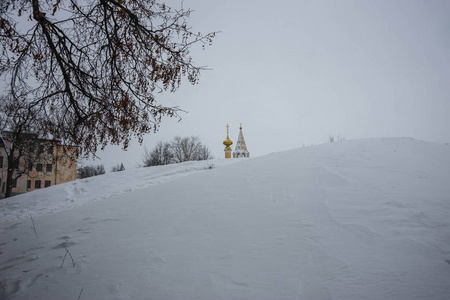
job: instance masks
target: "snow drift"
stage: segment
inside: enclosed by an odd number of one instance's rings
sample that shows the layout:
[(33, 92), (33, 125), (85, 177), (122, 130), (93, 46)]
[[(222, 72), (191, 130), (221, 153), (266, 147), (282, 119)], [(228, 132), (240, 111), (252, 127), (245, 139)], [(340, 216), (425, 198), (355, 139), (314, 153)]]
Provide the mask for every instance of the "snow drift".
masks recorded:
[(304, 148), (243, 160), (217, 160), (126, 171), (89, 178), (0, 201), (0, 299), (145, 299), (408, 299), (450, 299), (450, 146), (419, 141), (407, 138), (391, 138), (348, 141)]

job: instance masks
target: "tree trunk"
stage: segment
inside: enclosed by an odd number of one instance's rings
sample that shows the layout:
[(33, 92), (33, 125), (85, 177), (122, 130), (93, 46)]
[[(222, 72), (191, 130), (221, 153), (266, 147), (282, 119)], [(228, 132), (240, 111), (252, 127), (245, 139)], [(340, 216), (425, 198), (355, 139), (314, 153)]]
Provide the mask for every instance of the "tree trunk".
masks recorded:
[(7, 155), (7, 159), (8, 163), (7, 168), (7, 177), (5, 193), (5, 198), (12, 196), (13, 181), (14, 171), (15, 171), (14, 164), (14, 158), (15, 148), (14, 143), (10, 149), (9, 148), (9, 152)]
[(7, 175), (7, 177), (5, 193), (5, 198), (11, 197), (12, 196), (12, 192), (13, 178), (14, 168), (11, 168), (8, 162)]

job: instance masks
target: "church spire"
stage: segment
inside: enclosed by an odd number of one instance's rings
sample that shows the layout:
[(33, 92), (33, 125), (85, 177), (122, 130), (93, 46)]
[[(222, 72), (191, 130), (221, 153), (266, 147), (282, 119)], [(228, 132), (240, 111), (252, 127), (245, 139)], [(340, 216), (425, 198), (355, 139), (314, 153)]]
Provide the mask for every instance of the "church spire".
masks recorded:
[(242, 122), (240, 125), (240, 131), (237, 142), (236, 143), (235, 151), (233, 153), (233, 158), (247, 157), (251, 156), (250, 155), (247, 149), (245, 141), (243, 136), (242, 129)]
[(223, 141), (224, 146), (225, 144), (225, 150), (224, 148), (225, 154), (225, 158), (231, 158), (231, 152), (232, 150), (230, 146), (234, 143), (229, 139), (229, 126), (227, 123), (226, 128), (227, 126), (227, 136), (226, 140)]

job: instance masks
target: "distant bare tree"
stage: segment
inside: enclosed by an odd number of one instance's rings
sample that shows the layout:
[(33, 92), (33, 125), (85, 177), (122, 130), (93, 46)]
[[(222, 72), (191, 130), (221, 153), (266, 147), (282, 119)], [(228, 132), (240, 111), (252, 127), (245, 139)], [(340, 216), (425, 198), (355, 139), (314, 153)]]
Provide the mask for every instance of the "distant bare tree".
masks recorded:
[(105, 174), (105, 170), (103, 165), (99, 165), (95, 166), (89, 165), (91, 166), (84, 166), (77, 168), (77, 172), (79, 176), (80, 179)]
[(161, 141), (156, 144), (154, 148), (150, 152), (145, 146), (142, 160), (144, 168), (145, 167), (161, 165), (165, 165), (173, 163), (173, 154), (171, 150), (171, 143)]
[(117, 164), (117, 165), (112, 167), (111, 170), (111, 172), (117, 172), (124, 171), (125, 169), (124, 165), (123, 164), (122, 162), (121, 164)]
[(202, 145), (198, 137), (193, 136), (182, 138), (178, 136), (173, 139), (171, 146), (174, 157), (174, 160), (176, 163), (195, 160), (199, 157), (199, 153), (201, 149)]
[(173, 163), (177, 163), (186, 161), (205, 160), (213, 158), (208, 148), (202, 144), (199, 138), (194, 136), (182, 138), (177, 136), (170, 143), (166, 142), (158, 142), (150, 152), (147, 148), (144, 148), (144, 152), (142, 160), (144, 167), (150, 166), (165, 165)]
[(337, 137), (330, 135), (328, 139), (330, 143), (339, 142), (345, 141), (345, 137), (338, 135)]
[(202, 145), (198, 154), (197, 160), (207, 160), (215, 158), (212, 156), (210, 151), (206, 146)]
[(148, 167), (152, 166), (151, 156), (151, 152), (145, 145), (144, 147), (144, 151), (142, 155), (142, 167)]

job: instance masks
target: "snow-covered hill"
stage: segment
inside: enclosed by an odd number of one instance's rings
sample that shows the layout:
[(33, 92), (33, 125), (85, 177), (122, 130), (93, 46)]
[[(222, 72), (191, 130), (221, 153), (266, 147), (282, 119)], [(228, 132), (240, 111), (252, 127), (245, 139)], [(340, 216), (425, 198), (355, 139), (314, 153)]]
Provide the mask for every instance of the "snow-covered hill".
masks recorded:
[(114, 173), (77, 181), (0, 201), (0, 299), (332, 299), (450, 299), (450, 145), (423, 142), (406, 138), (358, 140), (303, 148), (245, 160), (221, 160), (188, 163)]

